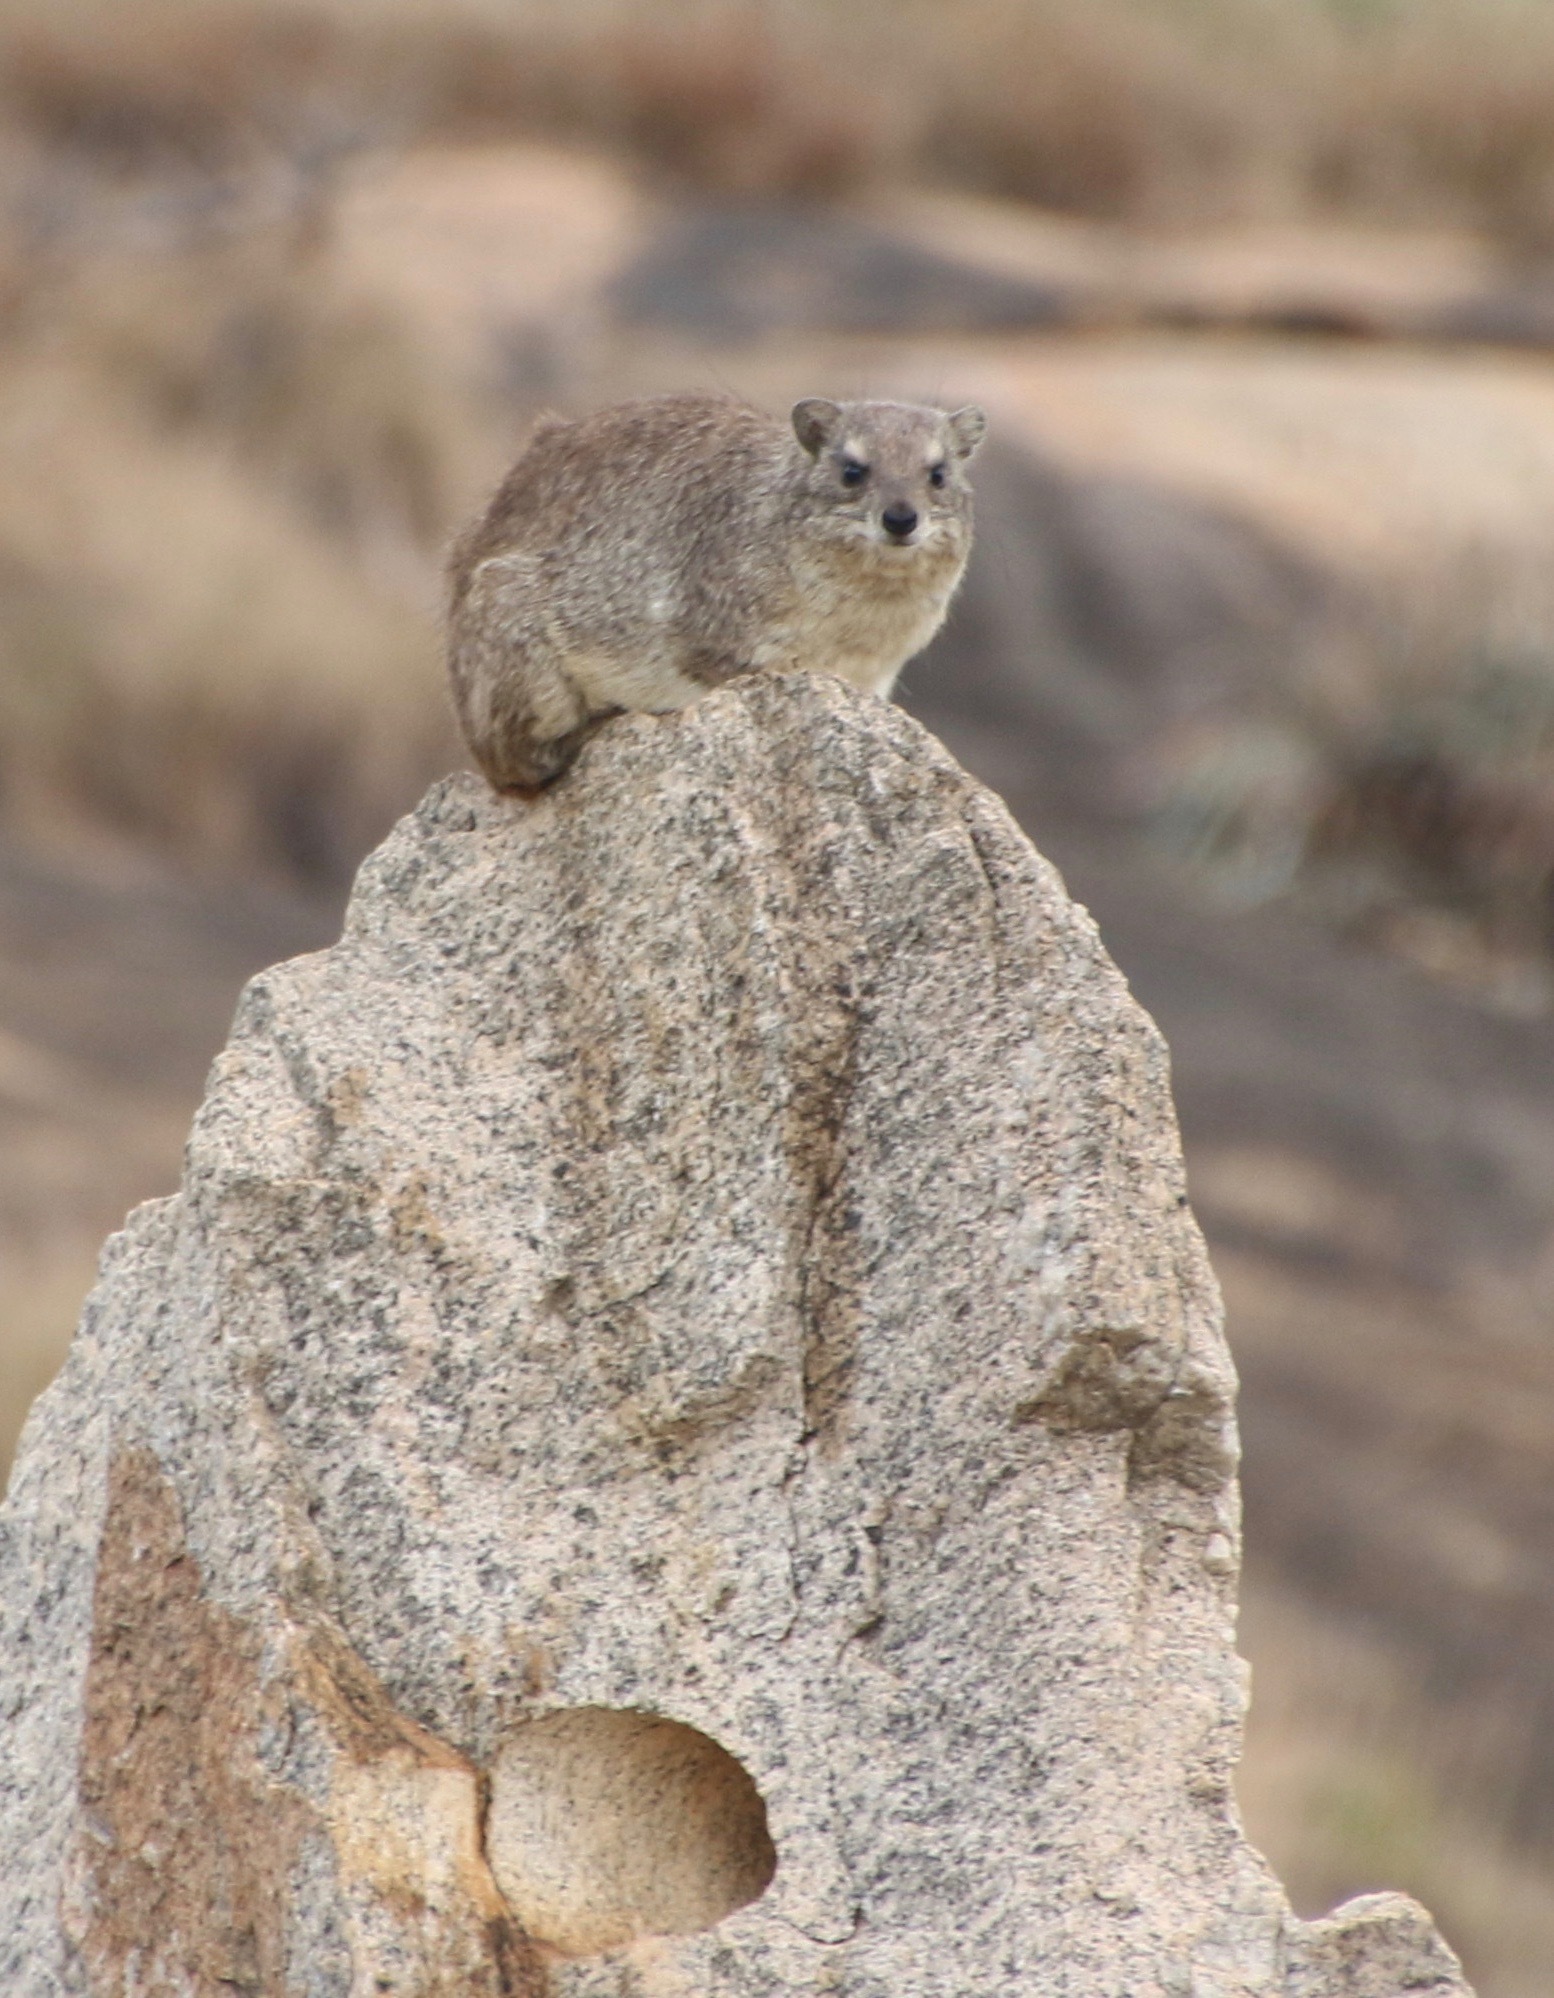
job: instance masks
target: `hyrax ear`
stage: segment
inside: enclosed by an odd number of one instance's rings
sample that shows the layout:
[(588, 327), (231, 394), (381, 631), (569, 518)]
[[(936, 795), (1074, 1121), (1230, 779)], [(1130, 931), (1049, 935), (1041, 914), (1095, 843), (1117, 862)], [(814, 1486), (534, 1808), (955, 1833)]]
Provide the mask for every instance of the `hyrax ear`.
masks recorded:
[(810, 456), (816, 456), (835, 437), (843, 413), (837, 403), (821, 398), (808, 398), (797, 402), (792, 411), (792, 424), (799, 443)]
[(983, 442), (988, 426), (987, 416), (979, 406), (967, 405), (947, 415), (946, 422), (955, 454), (962, 459), (969, 459)]

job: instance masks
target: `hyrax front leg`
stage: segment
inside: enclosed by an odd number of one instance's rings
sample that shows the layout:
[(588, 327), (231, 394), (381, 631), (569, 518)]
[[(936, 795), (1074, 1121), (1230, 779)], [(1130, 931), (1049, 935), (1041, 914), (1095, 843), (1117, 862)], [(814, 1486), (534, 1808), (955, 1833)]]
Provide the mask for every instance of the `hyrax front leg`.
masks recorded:
[(597, 718), (560, 661), (537, 606), (538, 591), (528, 563), (518, 557), (496, 557), (479, 564), (451, 618), (449, 661), (456, 711), (471, 752), (492, 786), (499, 791), (533, 794), (567, 770)]

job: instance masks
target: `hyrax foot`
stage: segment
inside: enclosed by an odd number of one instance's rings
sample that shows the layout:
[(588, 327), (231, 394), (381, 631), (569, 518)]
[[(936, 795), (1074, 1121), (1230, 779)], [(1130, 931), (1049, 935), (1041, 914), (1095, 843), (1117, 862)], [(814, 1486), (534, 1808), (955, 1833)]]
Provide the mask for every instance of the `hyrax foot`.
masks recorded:
[(562, 776), (572, 765), (586, 740), (608, 719), (622, 710), (613, 708), (592, 716), (562, 736), (542, 741), (526, 738), (521, 744), (505, 743), (500, 756), (479, 757), (483, 772), (496, 791), (532, 800)]

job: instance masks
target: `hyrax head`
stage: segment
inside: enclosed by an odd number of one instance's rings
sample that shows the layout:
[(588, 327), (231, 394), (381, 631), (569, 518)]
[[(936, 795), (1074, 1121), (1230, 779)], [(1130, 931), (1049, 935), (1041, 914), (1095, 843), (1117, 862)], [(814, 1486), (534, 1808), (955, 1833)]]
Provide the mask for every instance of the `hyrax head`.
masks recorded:
[(835, 402), (813, 397), (799, 402), (791, 413), (795, 436), (812, 463), (806, 479), (806, 499), (825, 513), (832, 531), (899, 551), (927, 548), (963, 551), (971, 528), (971, 493), (964, 469), (985, 435), (988, 420), (980, 409), (969, 405), (950, 413), (924, 406), (882, 401)]

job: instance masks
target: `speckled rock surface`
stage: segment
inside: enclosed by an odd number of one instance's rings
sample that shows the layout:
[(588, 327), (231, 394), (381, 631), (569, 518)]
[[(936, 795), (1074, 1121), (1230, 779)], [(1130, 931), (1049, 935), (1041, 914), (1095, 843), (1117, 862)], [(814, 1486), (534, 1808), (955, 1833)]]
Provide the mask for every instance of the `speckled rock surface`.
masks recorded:
[(1390, 1896), (1302, 1925), (1238, 1830), (1229, 1790), (1244, 1690), (1232, 1643), (1237, 1541), (1232, 1384), (1212, 1279), (1185, 1197), (1162, 1046), (1057, 880), (997, 805), (909, 720), (823, 679), (739, 685), (676, 717), (612, 722), (559, 787), (527, 807), (450, 779), (365, 864), (340, 945), (253, 982), (196, 1124), (181, 1195), (140, 1210), (111, 1245), (65, 1372), (33, 1416), (0, 1533), (0, 1989), (19, 1998), (65, 1993), (524, 1994), (730, 1998), (818, 1990), (860, 1998), (1383, 1998), (1466, 1989), (1422, 1911)]

